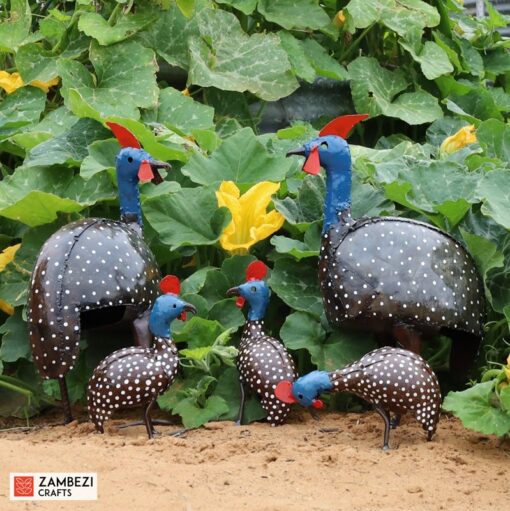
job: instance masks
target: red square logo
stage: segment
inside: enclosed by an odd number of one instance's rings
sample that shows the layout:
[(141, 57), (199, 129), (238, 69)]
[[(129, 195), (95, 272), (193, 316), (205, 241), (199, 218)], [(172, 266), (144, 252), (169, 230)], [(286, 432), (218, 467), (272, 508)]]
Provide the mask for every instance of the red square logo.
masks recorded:
[(34, 476), (14, 476), (14, 497), (34, 497)]

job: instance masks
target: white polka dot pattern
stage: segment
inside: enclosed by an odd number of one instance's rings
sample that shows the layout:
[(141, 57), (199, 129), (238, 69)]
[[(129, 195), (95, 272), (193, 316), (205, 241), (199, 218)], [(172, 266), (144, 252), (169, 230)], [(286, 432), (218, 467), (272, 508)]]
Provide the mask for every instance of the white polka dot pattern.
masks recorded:
[(237, 361), (237, 365), (240, 375), (241, 383), (259, 398), (262, 406), (267, 413), (267, 419), (271, 426), (282, 424), (290, 411), (290, 407), (275, 397), (274, 390), (279, 382), (283, 380), (295, 381), (297, 376), (294, 363), (286, 348), (277, 340), (264, 334), (264, 320), (246, 321), (239, 347), (239, 353)]
[(160, 273), (153, 255), (138, 233), (122, 222), (104, 219), (85, 219), (66, 225), (50, 237), (41, 250), (33, 272), (29, 291), (28, 308), (29, 337), (34, 360), (42, 376), (46, 378), (56, 378), (64, 376), (74, 365), (79, 352), (80, 328), (80, 312), (117, 306), (126, 306), (129, 317), (135, 318), (151, 307), (159, 292)]
[(406, 350), (390, 347), (384, 347), (370, 352), (357, 361), (340, 370), (330, 373), (330, 378), (333, 385), (332, 391), (345, 391), (353, 393), (372, 404), (380, 407), (387, 412), (391, 412), (400, 415), (410, 411), (427, 432), (430, 439), (436, 430), (439, 419), (441, 403), (441, 394), (439, 384), (436, 376), (426, 361), (418, 355)]
[(153, 348), (130, 347), (116, 351), (104, 359), (95, 370), (89, 382), (87, 394), (88, 410), (90, 418), (99, 432), (104, 433), (104, 424), (115, 410), (149, 404), (155, 397), (164, 393), (176, 378), (179, 363), (178, 352), (173, 340), (157, 337)]
[(332, 324), (361, 322), (368, 327), (371, 321), (379, 327), (386, 325), (389, 331), (394, 324), (404, 324), (437, 331), (441, 328), (463, 331), (481, 337), (484, 318), (484, 295), (482, 282), (473, 260), (463, 247), (448, 235), (424, 223), (401, 218), (385, 217), (353, 221), (348, 212), (344, 212), (338, 224), (333, 226), (323, 237), (319, 267), (319, 275), (324, 303), (328, 319)]

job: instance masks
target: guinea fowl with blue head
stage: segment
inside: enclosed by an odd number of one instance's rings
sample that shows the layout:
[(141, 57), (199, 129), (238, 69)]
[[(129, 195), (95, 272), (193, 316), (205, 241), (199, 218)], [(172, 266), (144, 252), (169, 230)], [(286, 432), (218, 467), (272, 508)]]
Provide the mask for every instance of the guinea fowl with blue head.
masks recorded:
[(483, 334), (484, 310), (484, 294), (482, 281), (472, 258), (459, 242), (446, 233), (426, 223), (402, 217), (374, 217), (355, 220), (351, 216), (351, 179), (352, 167), (349, 146), (345, 139), (353, 125), (369, 116), (363, 114), (336, 118), (322, 130), (317, 137), (287, 155), (301, 155), (305, 157), (303, 171), (316, 175), (322, 166), (326, 172), (326, 191), (321, 245), (319, 261), (319, 279), (326, 315), (332, 325), (351, 327), (375, 332), (387, 343), (389, 339), (397, 340), (404, 348), (420, 353), (422, 340), (445, 334), (453, 340), (450, 361), (450, 369), (453, 376), (464, 383), (468, 370), (477, 354)]
[(262, 261), (253, 261), (246, 270), (246, 282), (227, 291), (227, 296), (238, 296), (236, 303), (241, 309), (247, 301), (249, 307), (247, 320), (242, 334), (237, 361), (240, 378), (241, 400), (237, 424), (241, 424), (243, 416), (245, 400), (245, 391), (249, 391), (256, 395), (267, 414), (267, 419), (271, 426), (283, 424), (291, 407), (275, 398), (274, 391), (278, 383), (283, 380), (293, 381), (296, 377), (295, 365), (290, 355), (284, 346), (276, 339), (265, 334), (264, 327), (264, 320), (270, 297), (270, 291), (264, 279), (267, 273), (267, 268)]
[(153, 342), (148, 327), (149, 311), (158, 293), (160, 273), (154, 257), (142, 236), (142, 213), (140, 203), (139, 182), (150, 180), (157, 184), (162, 181), (158, 169), (169, 168), (169, 164), (155, 160), (141, 148), (135, 137), (126, 129), (116, 123), (107, 123), (116, 136), (122, 147), (116, 159), (116, 168), (120, 205), (120, 221), (107, 218), (86, 218), (63, 226), (48, 239), (40, 251), (31, 277), (28, 298), (28, 314), (29, 336), (34, 361), (43, 378), (58, 378), (65, 414), (65, 421), (70, 422), (72, 418), (65, 377), (74, 366), (79, 354), (79, 343), (82, 330), (127, 321), (132, 325), (136, 345), (148, 347)]
[(158, 397), (166, 391), (174, 381), (177, 375), (179, 363), (178, 351), (171, 334), (171, 322), (178, 318), (186, 320), (186, 312), (196, 313), (195, 307), (179, 298), (180, 288), (179, 278), (167, 275), (161, 282), (161, 289), (165, 294), (157, 298), (150, 314), (149, 327), (155, 339), (153, 348), (134, 347), (126, 348), (114, 352), (103, 360), (94, 371), (89, 383), (87, 395), (89, 416), (99, 432), (103, 433), (105, 423), (116, 410), (144, 405), (143, 422), (146, 426), (148, 437), (152, 438), (155, 432), (150, 416), (150, 412)]
[[(411, 351), (390, 347), (383, 347), (368, 353), (359, 360), (341, 369), (332, 372), (314, 371), (294, 381), (284, 381), (279, 383), (275, 391), (277, 398), (288, 404), (299, 403), (303, 406), (321, 408), (320, 394), (324, 392), (350, 392), (369, 402), (384, 420), (385, 425), (383, 449), (388, 449), (390, 429), (398, 426), (402, 414), (412, 413), (427, 433), (427, 440), (431, 440), (436, 430), (440, 415), (441, 401), (441, 394), (437, 377), (424, 359)], [(390, 412), (396, 414), (390, 422)]]

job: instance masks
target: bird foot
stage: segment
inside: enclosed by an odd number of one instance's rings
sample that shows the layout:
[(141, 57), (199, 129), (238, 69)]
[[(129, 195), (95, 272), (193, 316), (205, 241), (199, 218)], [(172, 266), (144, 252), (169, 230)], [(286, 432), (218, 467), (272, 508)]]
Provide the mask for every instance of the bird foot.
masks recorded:
[(169, 434), (169, 436), (176, 437), (180, 437), (186, 434), (192, 428), (185, 428), (180, 430), (179, 430), (175, 432)]

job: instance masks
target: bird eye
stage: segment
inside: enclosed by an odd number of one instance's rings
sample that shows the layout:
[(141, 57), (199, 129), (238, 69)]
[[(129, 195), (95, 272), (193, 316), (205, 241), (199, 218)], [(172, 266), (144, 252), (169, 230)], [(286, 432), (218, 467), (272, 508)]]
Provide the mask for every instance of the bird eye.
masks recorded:
[(176, 304), (173, 304), (173, 308), (176, 308)]
[(133, 162), (133, 159), (130, 155), (128, 158), (128, 162), (131, 163)]
[(301, 399), (299, 400), (303, 399), (303, 394), (298, 394), (298, 399)]
[(252, 286), (250, 289), (251, 292), (254, 293), (258, 290), (257, 289), (256, 286)]
[(321, 148), (324, 149), (326, 149), (327, 151), (328, 147), (328, 143), (326, 142), (322, 142), (321, 144)]

